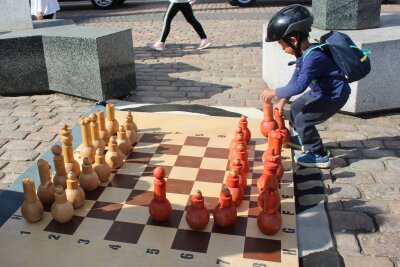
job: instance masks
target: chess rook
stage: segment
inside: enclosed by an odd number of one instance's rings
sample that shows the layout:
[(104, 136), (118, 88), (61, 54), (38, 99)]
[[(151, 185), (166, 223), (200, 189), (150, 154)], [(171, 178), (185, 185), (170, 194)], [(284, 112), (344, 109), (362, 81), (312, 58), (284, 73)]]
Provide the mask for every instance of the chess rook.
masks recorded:
[(232, 202), (232, 198), (230, 194), (230, 192), (228, 188), (224, 188), (221, 192), (218, 204), (216, 206), (213, 213), (215, 222), (219, 227), (226, 228), (231, 226), (236, 222), (237, 218), (237, 212), (236, 208)]
[(37, 195), (40, 201), (45, 205), (49, 205), (53, 203), (54, 201), (54, 197), (55, 187), (51, 180), (50, 167), (47, 161), (43, 160), (44, 159), (39, 159), (37, 162), (39, 173), (41, 183), (40, 184), (37, 191)]
[(53, 161), (55, 168), (55, 173), (52, 178), (52, 180), (55, 186), (60, 185), (62, 185), (65, 190), (66, 186), (67, 175), (64, 163), (64, 158), (61, 154), (62, 150), (61, 146), (57, 145), (54, 145), (51, 150), (53, 155)]
[(51, 213), (53, 217), (54, 220), (59, 223), (65, 223), (69, 222), (72, 218), (74, 214), (74, 209), (72, 204), (68, 201), (64, 190), (59, 184), (56, 188), (55, 196), (55, 200), (51, 208)]
[(67, 126), (69, 125), (64, 125), (60, 131), (59, 136), (60, 134), (60, 140), (62, 144), (62, 148), (63, 152), (65, 166), (66, 172), (72, 171), (77, 175), (81, 174), (80, 173), (80, 168), (79, 164), (74, 158), (72, 143), (73, 138), (71, 133), (71, 129)]
[(98, 118), (96, 114), (94, 113), (90, 115), (90, 125), (92, 141), (93, 146), (95, 150), (99, 149), (99, 148), (103, 151), (105, 148), (105, 143), (102, 138), (100, 138), (99, 126), (97, 122)]
[(264, 118), (261, 123), (260, 126), (260, 131), (263, 136), (268, 137), (268, 134), (273, 130), (277, 128), (277, 124), (275, 120), (273, 118), (273, 106), (271, 101), (270, 100), (266, 102), (264, 102), (263, 107)]
[(119, 124), (117, 120), (115, 118), (115, 104), (111, 103), (107, 103), (109, 104), (106, 104), (106, 116), (105, 127), (109, 134), (111, 136), (116, 135), (119, 127)]
[(166, 197), (166, 183), (164, 178), (165, 176), (165, 170), (161, 167), (156, 167), (153, 173), (155, 178), (154, 183), (154, 197), (150, 203), (149, 208), (149, 212), (150, 216), (153, 220), (163, 222), (161, 221), (166, 221), (169, 217), (172, 211), (171, 205), (169, 201)]
[(35, 186), (34, 180), (31, 178), (27, 178), (22, 181), (24, 194), (24, 201), (21, 207), (21, 212), (23, 217), (29, 222), (33, 223), (38, 221), (41, 220), (43, 213), (44, 208), (43, 205), (38, 199), (36, 195)]
[(94, 157), (95, 153), (95, 148), (93, 145), (92, 138), (90, 130), (90, 119), (86, 118), (81, 118), (79, 121), (81, 126), (82, 140), (82, 145), (80, 148), (80, 156), (82, 159), (86, 157), (90, 160), (91, 163), (93, 163), (95, 159)]
[(204, 199), (200, 190), (197, 190), (195, 194), (191, 197), (191, 204), (186, 213), (186, 217), (185, 218), (187, 223), (192, 229), (196, 230), (200, 230), (204, 229), (207, 225), (209, 221), (209, 214), (208, 210), (204, 207)]
[(67, 185), (67, 189), (65, 189), (66, 197), (69, 202), (73, 205), (74, 209), (75, 209), (79, 208), (83, 206), (85, 201), (85, 193), (81, 187), (80, 187), (77, 179), (74, 173), (72, 171), (68, 173)]
[(110, 136), (110, 133), (106, 130), (105, 125), (105, 121), (104, 112), (100, 111), (97, 111), (96, 113), (98, 121), (99, 131), (99, 136), (103, 141), (105, 145), (108, 144)]

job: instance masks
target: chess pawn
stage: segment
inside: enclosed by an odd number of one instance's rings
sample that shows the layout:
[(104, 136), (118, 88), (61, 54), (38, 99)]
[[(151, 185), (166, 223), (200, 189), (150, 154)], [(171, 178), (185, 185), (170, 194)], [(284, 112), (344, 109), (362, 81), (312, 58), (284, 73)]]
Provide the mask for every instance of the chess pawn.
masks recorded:
[(132, 145), (136, 144), (137, 140), (137, 127), (135, 123), (133, 122), (133, 118), (131, 112), (128, 112), (125, 123), (124, 124), (126, 132), (127, 138), (130, 140)]
[(236, 149), (234, 148), (236, 148), (238, 144), (237, 143), (237, 137), (238, 135), (242, 135), (243, 134), (242, 129), (243, 128), (239, 127), (235, 130), (234, 136), (230, 143), (229, 147), (229, 151), (232, 151)]
[(283, 145), (287, 145), (289, 143), (290, 139), (290, 134), (289, 130), (285, 127), (284, 121), (285, 117), (283, 114), (280, 114), (278, 109), (276, 107), (273, 112), (274, 112), (274, 116), (275, 120), (277, 123), (278, 127), (278, 131), (281, 133), (282, 137), (282, 143)]
[(72, 171), (77, 175), (81, 174), (80, 173), (80, 166), (78, 162), (74, 159), (74, 156), (72, 144), (73, 136), (72, 138), (71, 129), (67, 126), (69, 125), (64, 125), (61, 130), (59, 134), (60, 136), (60, 140), (62, 144), (62, 148), (63, 152), (65, 166), (66, 172)]
[(55, 196), (55, 200), (51, 208), (51, 213), (53, 217), (54, 220), (59, 223), (65, 223), (69, 222), (72, 218), (74, 214), (74, 209), (72, 204), (68, 201), (67, 200), (66, 194), (62, 186), (58, 185), (56, 188)]
[(232, 197), (232, 201), (233, 203), (236, 207), (240, 205), (243, 200), (244, 196), (244, 192), (242, 187), (240, 185), (238, 176), (236, 170), (231, 170), (231, 171), (228, 176), (227, 179), (226, 187), (230, 190), (230, 193)]
[(105, 125), (105, 121), (104, 112), (100, 111), (97, 111), (96, 114), (97, 114), (99, 130), (99, 137), (103, 140), (105, 145), (108, 144), (110, 136), (110, 133), (106, 130)]
[(268, 133), (273, 130), (276, 129), (277, 125), (275, 120), (273, 118), (273, 106), (271, 101), (270, 100), (266, 102), (264, 102), (263, 107), (264, 118), (261, 123), (260, 126), (260, 130), (263, 136), (268, 137)]
[(267, 190), (267, 194), (264, 195), (263, 200), (263, 208), (258, 215), (257, 220), (257, 224), (261, 232), (268, 235), (273, 235), (277, 233), (281, 229), (282, 225), (282, 217), (279, 211), (278, 212), (280, 201), (279, 194), (277, 190)]
[(244, 116), (241, 116), (239, 123), (240, 127), (242, 130), (244, 139), (246, 143), (246, 144), (250, 144), (249, 143), (251, 139), (251, 132), (249, 128), (248, 129), (248, 124), (247, 117), (243, 115)]
[(94, 113), (90, 115), (90, 125), (92, 140), (93, 146), (96, 151), (99, 147), (103, 152), (105, 148), (105, 143), (102, 138), (100, 138), (99, 126), (97, 122), (98, 118), (96, 114), (94, 114)]
[(77, 179), (74, 173), (72, 171), (68, 173), (67, 188), (65, 191), (66, 197), (69, 202), (73, 204), (74, 210), (83, 206), (85, 201), (85, 193), (81, 187), (80, 187)]
[(80, 156), (81, 158), (85, 158), (85, 157), (89, 158), (90, 162), (94, 162), (95, 158), (94, 157), (95, 153), (95, 149), (93, 145), (92, 138), (90, 130), (90, 119), (85, 118), (81, 118), (79, 121), (81, 126), (82, 140), (82, 145), (80, 149)]
[(155, 177), (154, 184), (154, 197), (150, 203), (149, 209), (150, 216), (153, 220), (163, 222), (161, 221), (166, 221), (169, 217), (172, 211), (171, 205), (169, 201), (166, 197), (166, 183), (164, 179), (165, 175), (165, 170), (161, 167), (156, 167), (153, 173)]
[(217, 225), (224, 228), (232, 226), (236, 221), (237, 219), (237, 211), (235, 206), (233, 205), (232, 200), (229, 189), (228, 188), (224, 188), (221, 193), (218, 204), (216, 206), (213, 213), (215, 222)]
[[(239, 144), (237, 147), (236, 152), (236, 157), (239, 158), (240, 161), (242, 166), (241, 173), (244, 176), (242, 177), (247, 177), (247, 172), (248, 174), (249, 168), (247, 152), (244, 147), (243, 144)], [(234, 168), (232, 160), (230, 164), (230, 169), (232, 169)]]
[(230, 151), (229, 157), (229, 161), (232, 162), (236, 157), (237, 149), (238, 145), (243, 145), (245, 153), (246, 160), (248, 158), (247, 149), (247, 145), (244, 139), (244, 138), (243, 134), (240, 134), (236, 136), (236, 140), (235, 141), (236, 147), (232, 148), (234, 149)]
[(237, 173), (239, 179), (239, 183), (243, 190), (243, 192), (245, 192), (247, 185), (247, 178), (243, 176), (242, 171), (242, 169), (243, 167), (239, 158), (235, 158), (231, 165), (233, 169), (235, 169)]
[(133, 129), (136, 134), (137, 134), (138, 128), (136, 124), (133, 119), (132, 113), (129, 111), (128, 110), (127, 118), (126, 118), (129, 122), (129, 124), (131, 124)]
[(95, 190), (98, 186), (100, 182), (97, 173), (93, 171), (92, 165), (90, 161), (86, 156), (83, 160), (82, 168), (82, 172), (79, 176), (79, 183), (83, 190), (86, 191), (91, 191)]
[(50, 167), (47, 161), (43, 160), (44, 159), (39, 159), (37, 163), (41, 183), (38, 188), (37, 193), (37, 195), (40, 201), (45, 205), (49, 205), (53, 203), (54, 201), (54, 197), (55, 187), (53, 183), (51, 182)]
[(126, 135), (125, 128), (125, 127), (121, 125), (120, 127), (119, 125), (119, 129), (117, 133), (117, 141), (119, 150), (125, 155), (128, 155), (129, 153), (132, 149), (132, 144), (129, 139), (128, 140)]
[(54, 167), (55, 165), (55, 173), (53, 176), (52, 180), (55, 186), (60, 185), (62, 185), (65, 190), (66, 187), (67, 174), (66, 172), (64, 162), (64, 157), (61, 155), (62, 151), (62, 147), (58, 145), (54, 145), (52, 148)]
[(116, 134), (118, 130), (119, 124), (117, 120), (115, 118), (115, 104), (111, 103), (107, 103), (109, 104), (106, 104), (106, 116), (105, 127), (111, 136)]
[(22, 181), (24, 194), (24, 201), (21, 207), (21, 212), (24, 218), (29, 222), (33, 223), (38, 221), (41, 220), (43, 213), (44, 208), (43, 205), (38, 199), (36, 195), (34, 180), (31, 178), (27, 178)]
[(105, 157), (102, 151), (103, 150), (97, 149), (96, 152), (95, 158), (95, 162), (93, 165), (93, 170), (96, 172), (101, 183), (104, 182), (108, 181), (109, 177), (111, 173), (111, 169), (107, 162), (105, 161)]
[(195, 194), (191, 197), (191, 205), (188, 209), (186, 215), (186, 221), (189, 226), (193, 229), (196, 230), (200, 230), (204, 229), (207, 225), (209, 221), (209, 214), (208, 210), (204, 207), (204, 199), (200, 190), (197, 190)]
[(119, 168), (122, 164), (124, 159), (124, 155), (120, 152), (115, 136), (111, 136), (108, 145), (108, 150), (106, 154), (105, 155), (105, 160), (110, 167), (111, 169), (115, 169)]

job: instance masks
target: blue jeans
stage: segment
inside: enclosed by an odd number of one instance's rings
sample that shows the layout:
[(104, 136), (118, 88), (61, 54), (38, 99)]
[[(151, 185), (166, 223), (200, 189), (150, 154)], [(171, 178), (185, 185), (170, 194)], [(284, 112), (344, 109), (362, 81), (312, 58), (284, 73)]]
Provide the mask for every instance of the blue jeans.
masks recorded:
[(306, 150), (323, 155), (325, 151), (323, 144), (317, 129), (316, 130), (316, 125), (325, 121), (331, 117), (343, 107), (350, 96), (346, 95), (337, 100), (333, 100), (328, 98), (317, 98), (311, 95), (310, 90), (294, 101), (291, 106), (290, 117), (292, 125), (299, 135), (301, 141)]

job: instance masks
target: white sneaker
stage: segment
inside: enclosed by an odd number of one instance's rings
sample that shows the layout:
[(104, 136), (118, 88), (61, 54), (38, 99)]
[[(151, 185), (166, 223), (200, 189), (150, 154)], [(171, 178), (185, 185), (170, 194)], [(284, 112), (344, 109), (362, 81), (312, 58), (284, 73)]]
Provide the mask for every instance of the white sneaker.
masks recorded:
[(158, 51), (162, 51), (166, 49), (166, 47), (165, 43), (163, 43), (159, 41), (158, 41), (154, 43), (148, 43), (147, 46), (152, 49)]
[(209, 47), (211, 44), (211, 40), (210, 42), (208, 38), (204, 39), (202, 39), (200, 45), (196, 48), (199, 50), (205, 49)]

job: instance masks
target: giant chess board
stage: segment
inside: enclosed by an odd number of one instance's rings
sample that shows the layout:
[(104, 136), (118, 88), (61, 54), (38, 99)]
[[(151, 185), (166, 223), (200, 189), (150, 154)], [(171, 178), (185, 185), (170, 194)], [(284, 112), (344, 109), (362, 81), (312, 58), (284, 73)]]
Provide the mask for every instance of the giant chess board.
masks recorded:
[[(214, 225), (212, 214), (207, 228), (200, 231), (191, 230), (185, 219), (185, 211), (190, 203), (189, 197), (198, 189), (202, 191), (205, 201), (205, 205), (211, 212), (217, 203), (228, 172), (229, 144), (238, 125), (239, 118), (234, 118), (137, 112), (132, 114), (139, 129), (138, 142), (121, 167), (113, 172), (107, 182), (101, 184), (95, 191), (86, 193), (85, 205), (75, 211), (72, 221), (65, 224), (59, 224), (52, 219), (49, 206), (45, 208), (43, 219), (36, 223), (29, 223), (23, 218), (19, 208), (0, 228), (0, 266), (154, 266), (269, 266), (298, 266), (298, 253), (296, 232), (296, 223), (291, 151), (287, 148), (283, 149), (282, 156), (285, 172), (281, 182), (280, 194), (281, 198), (282, 229), (276, 235), (268, 236), (259, 231), (257, 224), (259, 209), (257, 205), (257, 181), (263, 170), (261, 157), (267, 146), (266, 140), (259, 132), (260, 120), (249, 118), (249, 128), (253, 134), (248, 149), (250, 170), (247, 177), (248, 184), (244, 200), (238, 208), (238, 219), (233, 227), (225, 229)], [(153, 196), (153, 170), (157, 165), (166, 169), (167, 195), (173, 209), (170, 219), (163, 223), (155, 222), (149, 217), (148, 206)], [(116, 112), (116, 120), (123, 121), (126, 112)]]

